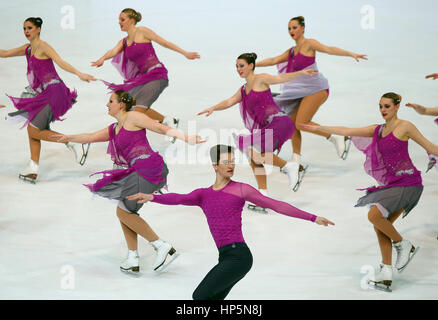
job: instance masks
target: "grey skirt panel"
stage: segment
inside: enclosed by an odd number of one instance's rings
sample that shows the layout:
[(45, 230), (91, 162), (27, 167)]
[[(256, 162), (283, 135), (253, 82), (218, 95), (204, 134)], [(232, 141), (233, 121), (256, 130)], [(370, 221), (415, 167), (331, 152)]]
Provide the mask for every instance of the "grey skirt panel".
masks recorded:
[(130, 95), (136, 98), (136, 107), (144, 107), (148, 109), (157, 99), (163, 91), (168, 85), (169, 81), (166, 79), (157, 79), (136, 87), (135, 87), (128, 91)]

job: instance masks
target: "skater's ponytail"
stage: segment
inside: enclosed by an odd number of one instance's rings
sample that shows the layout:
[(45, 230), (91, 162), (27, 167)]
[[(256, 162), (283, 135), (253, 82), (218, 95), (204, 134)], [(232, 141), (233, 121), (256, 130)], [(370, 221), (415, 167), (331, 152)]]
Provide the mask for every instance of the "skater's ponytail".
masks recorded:
[(140, 13), (133, 9), (129, 8), (124, 8), (126, 9), (122, 10), (122, 13), (124, 13), (130, 18), (135, 20), (135, 24), (136, 24), (141, 21), (142, 17), (141, 13)]
[(220, 159), (220, 155), (224, 153), (234, 153), (234, 149), (232, 146), (224, 145), (215, 145), (217, 146), (213, 146), (210, 150), (210, 156), (212, 163), (218, 164)]
[(117, 95), (117, 99), (119, 103), (122, 102), (125, 104), (125, 111), (129, 111), (131, 108), (131, 107), (136, 105), (136, 98), (131, 96), (127, 91), (121, 90), (119, 90), (114, 93)]
[(245, 60), (248, 64), (253, 64), (253, 71), (255, 68), (256, 62), (255, 62), (257, 58), (257, 54), (255, 53), (243, 53), (236, 59), (241, 59)]
[(395, 105), (401, 104), (400, 103), (402, 99), (401, 95), (398, 94), (393, 92), (388, 92), (383, 95), (382, 98), (388, 98), (392, 100), (394, 104)]

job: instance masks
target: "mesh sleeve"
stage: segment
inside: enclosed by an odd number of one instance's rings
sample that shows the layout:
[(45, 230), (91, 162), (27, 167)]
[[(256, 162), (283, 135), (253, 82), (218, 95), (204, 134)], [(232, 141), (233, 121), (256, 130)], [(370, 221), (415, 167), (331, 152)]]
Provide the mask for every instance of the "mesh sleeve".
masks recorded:
[(184, 194), (170, 193), (159, 195), (154, 195), (154, 199), (150, 202), (153, 202), (168, 205), (177, 205), (196, 206), (200, 206), (202, 197), (202, 189), (197, 189), (188, 194)]

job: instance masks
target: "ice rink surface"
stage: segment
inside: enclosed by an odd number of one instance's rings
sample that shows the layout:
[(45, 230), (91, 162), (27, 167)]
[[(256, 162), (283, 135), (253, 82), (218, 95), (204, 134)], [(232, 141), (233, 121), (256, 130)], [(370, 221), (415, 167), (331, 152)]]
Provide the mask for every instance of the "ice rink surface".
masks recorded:
[[(197, 148), (178, 143), (171, 145), (153, 132), (148, 135), (152, 146), (164, 156), (170, 170), (168, 179), (169, 191), (187, 193), (196, 188), (210, 186), (214, 181), (214, 172), (207, 158), (208, 147), (218, 142), (231, 143), (230, 130), (244, 128), (237, 106), (209, 117), (197, 117), (196, 113), (233, 95), (243, 83), (235, 71), (235, 58), (243, 52), (255, 52), (260, 59), (279, 55), (295, 44), (286, 32), (290, 17), (302, 15), (306, 18), (306, 37), (316, 39), (324, 44), (368, 55), (369, 60), (358, 63), (351, 58), (317, 54), (318, 68), (330, 81), (330, 97), (313, 119), (320, 124), (356, 127), (382, 122), (378, 108), (379, 96), (391, 90), (403, 96), (399, 117), (413, 122), (427, 138), (436, 144), (438, 128), (432, 118), (418, 115), (403, 105), (409, 101), (431, 107), (438, 105), (438, 81), (426, 80), (425, 75), (437, 72), (437, 1), (300, 1), (165, 1), (155, 2), (133, 1), (30, 1), (1, 2), (1, 49), (15, 48), (26, 43), (21, 24), (28, 17), (43, 17), (42, 37), (68, 62), (81, 71), (118, 84), (123, 81), (109, 60), (98, 70), (89, 66), (126, 35), (119, 30), (118, 15), (123, 8), (131, 7), (142, 13), (144, 19), (139, 23), (186, 50), (200, 52), (201, 60), (189, 61), (179, 54), (154, 44), (157, 54), (169, 71), (170, 84), (153, 106), (157, 111), (181, 118), (181, 128), (209, 137), (208, 144)], [(115, 204), (102, 198), (93, 198), (83, 184), (95, 181), (88, 175), (111, 167), (112, 163), (106, 152), (107, 143), (92, 144), (85, 167), (74, 162), (72, 153), (63, 145), (43, 142), (37, 185), (26, 184), (17, 177), (29, 158), (27, 131), (1, 120), (0, 125), (0, 299), (191, 299), (192, 292), (205, 275), (217, 262), (217, 251), (202, 212), (198, 207), (146, 205), (139, 212), (163, 239), (171, 242), (182, 255), (163, 273), (157, 275), (150, 269), (156, 254), (146, 241), (139, 239), (142, 277), (131, 278), (119, 272), (119, 264), (126, 254), (126, 245), (115, 211)], [(418, 205), (407, 217), (395, 223), (401, 235), (422, 248), (403, 274), (394, 274), (393, 293), (370, 290), (361, 285), (368, 269), (380, 262), (378, 243), (372, 226), (367, 219), (367, 208), (354, 208), (354, 203), (363, 193), (355, 189), (370, 186), (376, 182), (363, 171), (364, 156), (353, 146), (347, 161), (338, 160), (332, 145), (320, 137), (303, 133), (302, 160), (311, 167), (299, 191), (294, 194), (287, 185), (287, 177), (274, 168), (268, 178), (270, 196), (290, 203), (302, 209), (331, 219), (337, 225), (327, 228), (271, 212), (267, 215), (243, 211), (243, 234), (254, 256), (253, 269), (233, 289), (226, 299), (438, 299), (438, 171), (425, 172), (428, 159), (425, 150), (411, 140), (409, 147), (414, 164), (423, 172), (424, 192)], [(88, 84), (57, 67), (58, 72), (69, 88), (78, 90), (78, 102), (66, 115), (66, 121), (53, 123), (52, 129), (66, 134), (98, 131), (115, 121), (107, 113), (108, 91), (101, 82)], [(7, 106), (1, 113), (13, 111), (11, 103), (4, 94), (19, 96), (27, 84), (25, 57), (0, 59), (0, 103)], [(234, 179), (256, 186), (251, 170), (240, 154), (236, 154), (240, 160), (236, 168)], [(286, 159), (291, 156), (291, 144), (287, 142), (279, 155)], [(255, 69), (275, 75), (275, 67)], [(364, 20), (374, 11), (374, 25)]]

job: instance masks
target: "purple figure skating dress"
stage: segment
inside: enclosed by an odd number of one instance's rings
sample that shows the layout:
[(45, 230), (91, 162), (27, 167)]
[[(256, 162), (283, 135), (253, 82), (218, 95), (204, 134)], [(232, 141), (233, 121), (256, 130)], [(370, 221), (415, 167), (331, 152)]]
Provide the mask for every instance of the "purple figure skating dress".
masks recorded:
[(50, 129), (50, 123), (56, 120), (64, 120), (60, 118), (72, 107), (72, 105), (76, 102), (77, 92), (69, 90), (56, 72), (52, 59), (39, 59), (31, 55), (31, 46), (26, 47), (27, 70), (27, 74), (29, 85), (23, 93), (20, 98), (8, 96), (11, 100), (18, 111), (7, 114), (11, 120), (20, 120), (27, 119), (23, 127), (30, 123), (35, 127), (41, 130)]
[(282, 112), (273, 99), (270, 89), (260, 92), (252, 90), (247, 94), (245, 91), (246, 86), (242, 86), (241, 91), (242, 99), (240, 105), (240, 111), (245, 127), (252, 133), (248, 135), (240, 135), (236, 137), (236, 143), (238, 147), (242, 152), (247, 153), (250, 146), (260, 153), (277, 151), (279, 153), (284, 142), (290, 139), (295, 129), (293, 122), (286, 114)]
[(120, 200), (130, 212), (135, 213), (143, 206), (134, 200), (128, 202), (125, 197), (139, 192), (150, 193), (157, 191), (166, 185), (166, 181), (168, 170), (161, 156), (158, 152), (154, 152), (150, 146), (147, 138), (145, 129), (134, 131), (126, 130), (123, 126), (116, 135), (115, 129), (117, 124), (115, 123), (108, 127), (110, 138), (107, 153), (110, 154), (114, 164), (114, 169), (95, 173), (96, 174), (103, 174), (103, 177), (93, 184), (84, 185), (94, 193), (106, 198)]
[[(290, 115), (299, 104), (304, 96), (305, 97), (311, 95), (320, 91), (325, 90), (329, 93), (329, 86), (328, 81), (321, 72), (312, 76), (304, 76), (289, 82), (281, 84), (280, 87), (281, 94), (273, 98), (283, 112)], [(306, 69), (311, 69), (318, 70), (315, 57), (306, 56), (300, 53), (294, 56), (294, 46), (290, 50), (288, 61), (277, 65), (278, 73), (281, 74), (300, 71)]]
[(103, 81), (108, 87), (114, 91), (121, 90), (128, 91), (130, 95), (136, 98), (137, 103), (136, 107), (142, 107), (149, 108), (162, 92), (168, 85), (168, 71), (158, 59), (151, 42), (143, 43), (134, 42), (128, 46), (127, 43), (127, 38), (123, 38), (123, 50), (112, 59), (112, 63), (120, 73), (124, 79), (124, 84), (115, 84)]
[(386, 218), (397, 211), (404, 209), (403, 218), (417, 205), (423, 190), (421, 172), (416, 169), (411, 160), (408, 151), (408, 141), (403, 141), (396, 138), (392, 132), (386, 136), (382, 137), (382, 131), (383, 125), (376, 126), (373, 138), (363, 137), (352, 137), (352, 140), (356, 147), (366, 155), (366, 160), (364, 164), (365, 171), (377, 181), (380, 185), (360, 190), (366, 190), (367, 194), (359, 199), (355, 207), (375, 204)]

